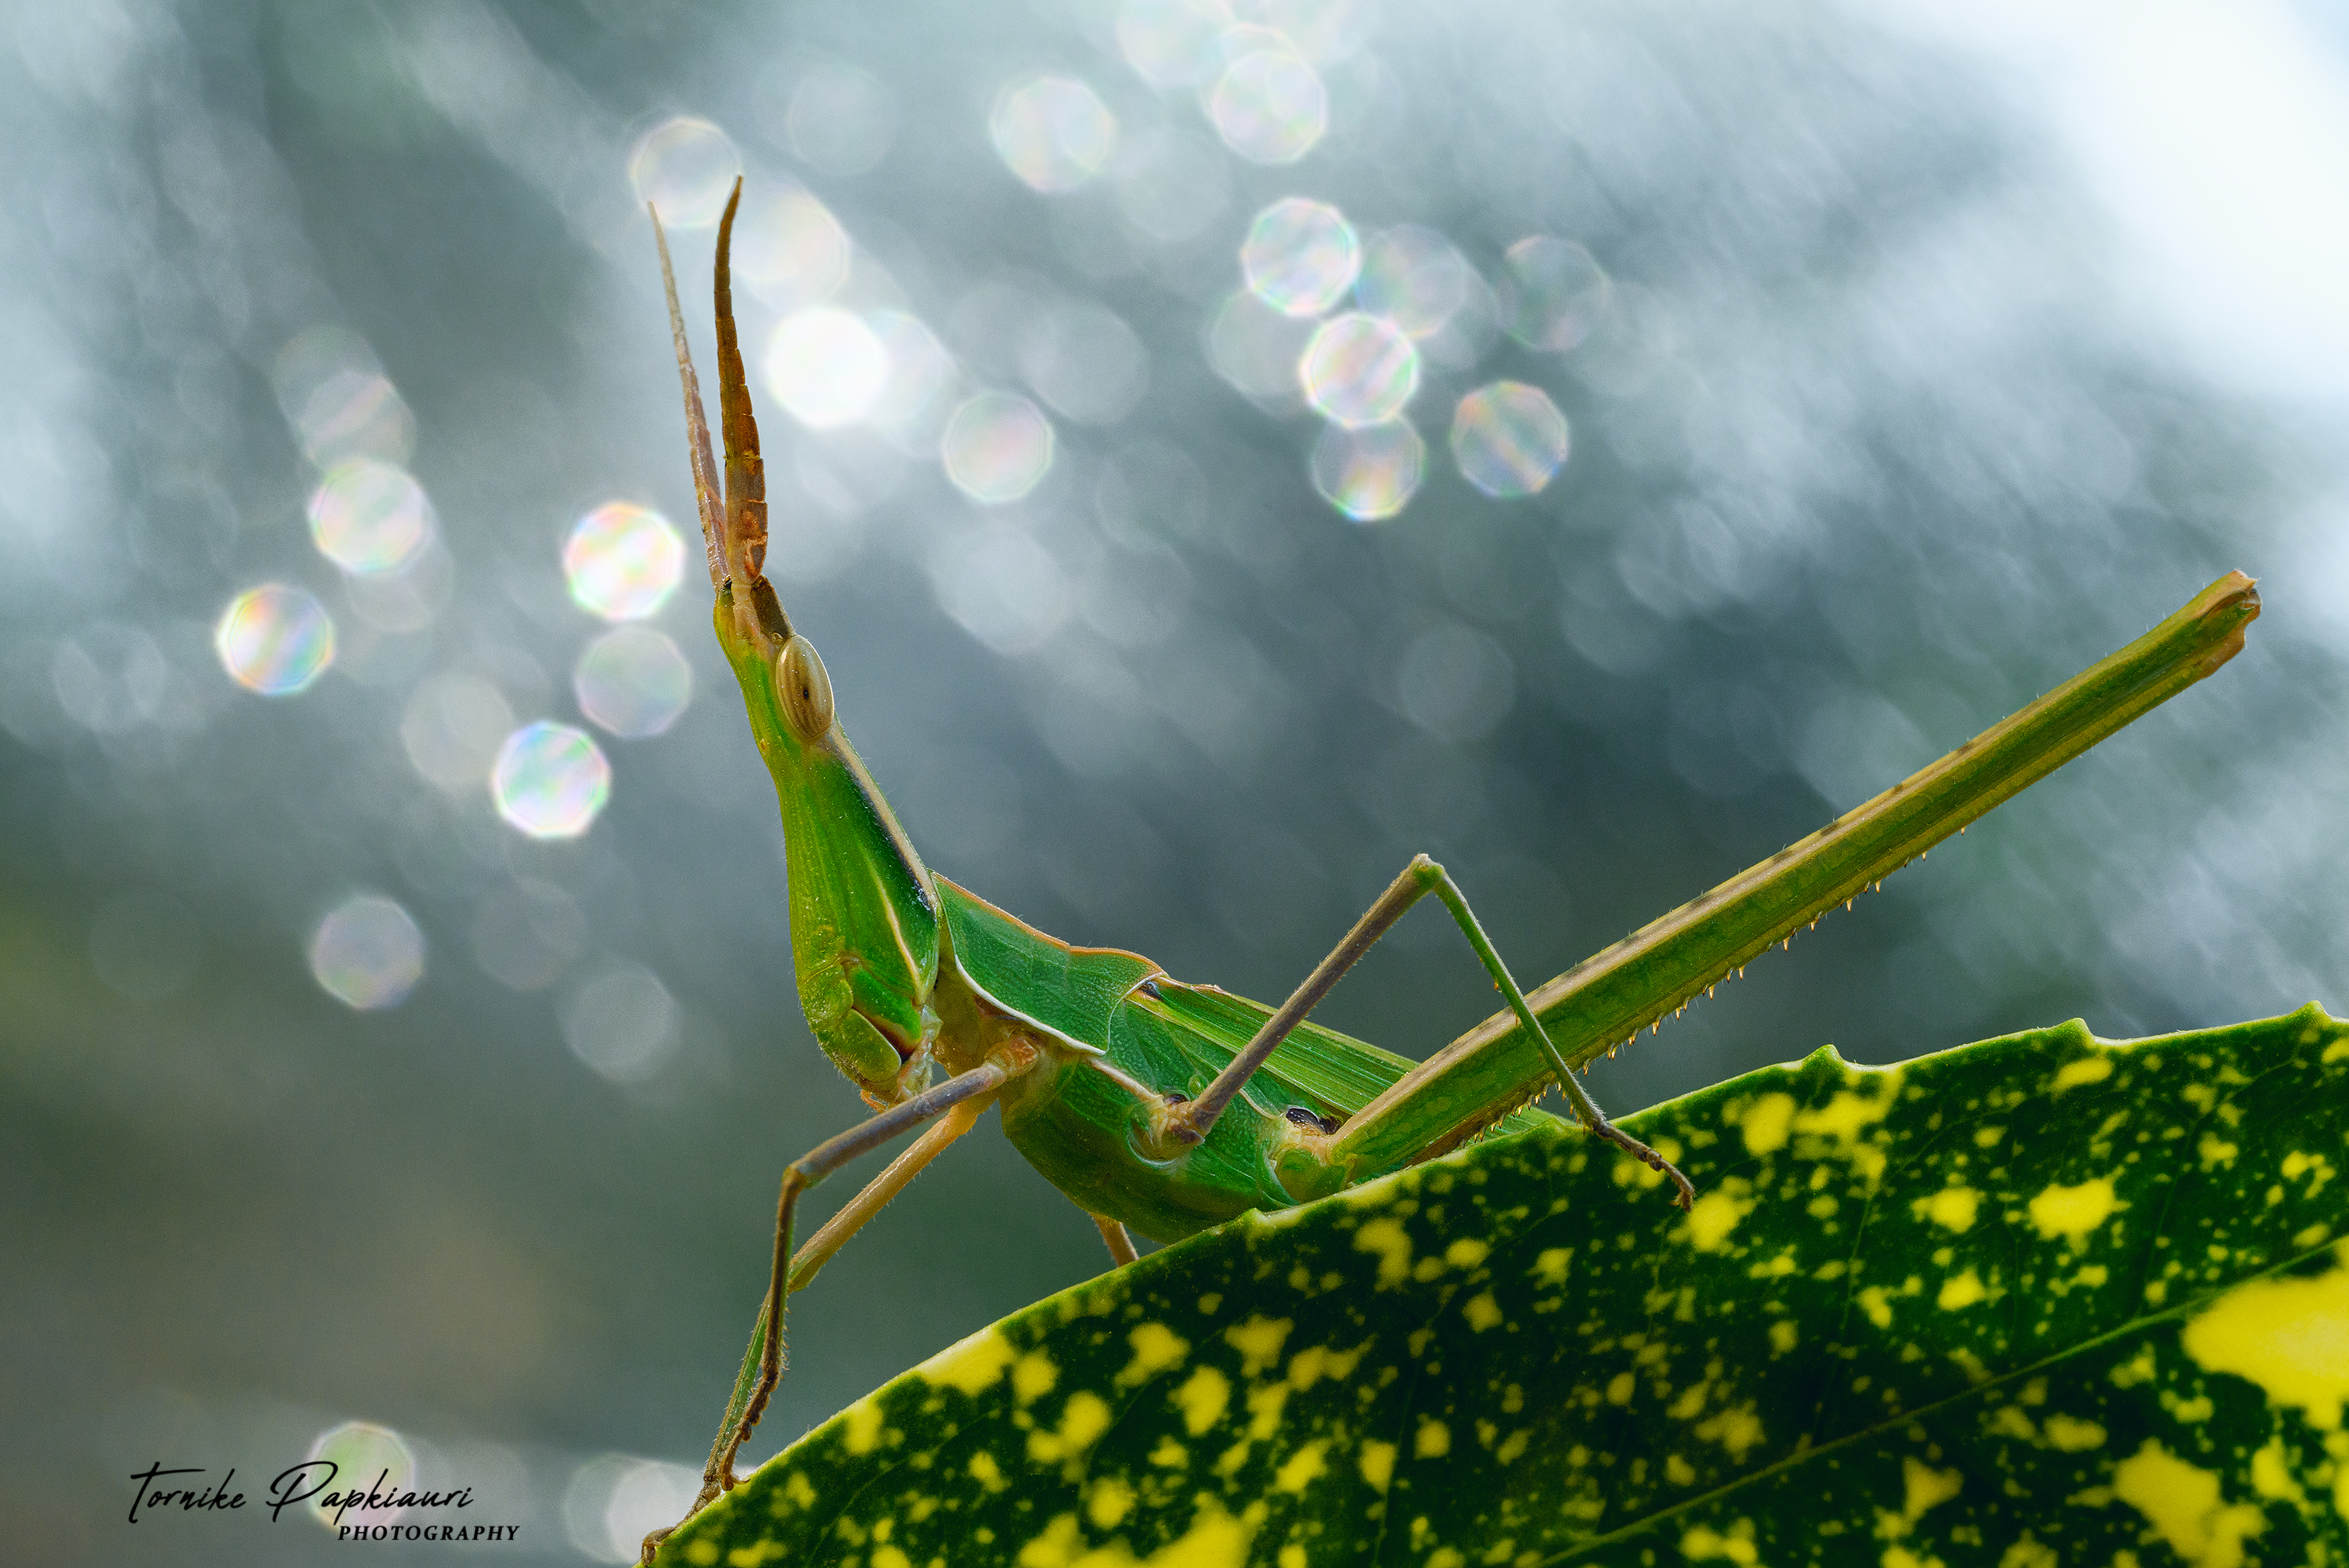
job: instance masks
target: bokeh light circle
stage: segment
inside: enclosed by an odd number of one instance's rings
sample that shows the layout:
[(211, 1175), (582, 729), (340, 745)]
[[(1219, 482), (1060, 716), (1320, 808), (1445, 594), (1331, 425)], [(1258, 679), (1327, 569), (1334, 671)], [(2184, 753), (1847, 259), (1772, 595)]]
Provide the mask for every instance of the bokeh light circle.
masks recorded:
[(1570, 441), (1568, 421), (1544, 390), (1523, 383), (1503, 380), (1480, 387), (1463, 397), (1456, 408), (1450, 436), (1451, 449), (1463, 476), (1485, 494), (1498, 498), (1522, 497), (1541, 491), (1568, 459)]
[(1361, 266), (1361, 249), (1355, 231), (1335, 206), (1293, 196), (1267, 206), (1254, 220), (1238, 253), (1244, 278), (1250, 292), (1286, 315), (1315, 317), (1333, 307), (1355, 282)]
[(574, 838), (586, 831), (608, 800), (611, 777), (609, 763), (591, 737), (578, 728), (551, 721), (538, 721), (515, 731), (501, 748), (492, 771), (492, 789), (498, 811), (508, 823), (532, 838), (548, 840)]
[(291, 417), (299, 433), (305, 456), (324, 469), (356, 457), (370, 456), (395, 462), (404, 460), (413, 448), (414, 417), (392, 383), (379, 372), (348, 369), (330, 374), (315, 387)]
[(843, 227), (827, 207), (806, 191), (792, 188), (747, 196), (736, 224), (732, 265), (734, 275), (768, 304), (787, 312), (816, 304), (832, 295), (847, 281), (854, 250)]
[(586, 1460), (576, 1468), (564, 1491), (558, 1511), (564, 1532), (581, 1555), (592, 1562), (623, 1565), (638, 1563), (642, 1540), (650, 1530), (666, 1528), (691, 1510), (700, 1480), (699, 1470), (607, 1452)]
[(663, 122), (639, 138), (629, 158), (629, 176), (639, 202), (651, 202), (664, 225), (671, 229), (694, 229), (717, 224), (743, 166), (740, 151), (730, 138), (712, 122), (698, 117), (679, 116)]
[(214, 649), (229, 676), (248, 689), (265, 696), (291, 695), (304, 690), (332, 664), (336, 645), (335, 626), (329, 614), (315, 597), (298, 588), (269, 583), (237, 595), (226, 608), (215, 628)]
[(1475, 741), (1491, 733), (1507, 715), (1515, 699), (1514, 664), (1495, 639), (1471, 627), (1444, 624), (1423, 632), (1405, 648), (1397, 670), (1397, 694), (1405, 715), (1432, 734), (1454, 742)]
[(1127, 0), (1120, 8), (1114, 27), (1120, 48), (1129, 64), (1156, 88), (1195, 88), (1212, 79), (1225, 63), (1217, 46), (1234, 20), (1226, 0)]
[(1217, 77), (1204, 99), (1206, 113), (1225, 145), (1239, 157), (1266, 166), (1291, 163), (1305, 156), (1320, 140), (1328, 127), (1328, 95), (1318, 71), (1301, 57), (1283, 44), (1252, 48), (1237, 55)]
[(405, 1511), (399, 1507), (368, 1508), (362, 1502), (346, 1508), (327, 1497), (357, 1486), (363, 1500), (370, 1490), (395, 1497), (412, 1490), (419, 1470), (412, 1449), (397, 1431), (375, 1423), (356, 1420), (342, 1422), (319, 1433), (306, 1456), (309, 1460), (331, 1462), (335, 1470), (307, 1472), (310, 1477), (328, 1472), (345, 1484), (317, 1488), (317, 1494), (304, 1504), (304, 1511), (327, 1530), (391, 1525)]
[(624, 963), (613, 965), (579, 986), (565, 1000), (561, 1020), (565, 1040), (576, 1057), (605, 1078), (623, 1083), (639, 1080), (650, 1075), (675, 1048), (678, 1010), (671, 993), (657, 975), (638, 964)]
[(1392, 420), (1418, 388), (1420, 357), (1410, 337), (1391, 321), (1355, 311), (1324, 321), (1309, 341), (1299, 361), (1299, 377), (1309, 401), (1325, 418), (1355, 428)]
[(1074, 77), (1045, 75), (1027, 77), (1006, 88), (996, 101), (989, 121), (991, 141), (1005, 165), (1026, 184), (1038, 191), (1052, 193), (1072, 191), (1085, 184), (1106, 165), (1117, 147), (1117, 122), (1091, 85)]
[(480, 787), (502, 742), (514, 727), (514, 716), (504, 696), (493, 683), (475, 674), (451, 671), (425, 680), (415, 688), (404, 708), (399, 727), (402, 746), (413, 766), (428, 780), (449, 794), (469, 793)]
[(834, 176), (854, 176), (871, 170), (887, 152), (894, 138), (897, 113), (885, 84), (869, 70), (829, 61), (809, 68), (792, 90), (784, 119), (785, 137), (792, 151), (813, 168)]
[(1565, 353), (1581, 344), (1605, 317), (1611, 295), (1611, 281), (1585, 247), (1553, 236), (1537, 235), (1518, 241), (1506, 251), (1497, 291), (1505, 329), (1522, 345), (1538, 350)]
[(1278, 312), (1249, 289), (1238, 289), (1226, 295), (1209, 318), (1203, 336), (1207, 358), (1218, 377), (1260, 406), (1279, 412), (1296, 412), (1303, 407), (1303, 397), (1298, 377), (1298, 362), (1314, 327), (1310, 318), (1295, 318)]
[(768, 387), (794, 419), (812, 429), (833, 429), (857, 422), (872, 412), (890, 387), (890, 356), (881, 339), (859, 315), (837, 307), (822, 306), (791, 315), (778, 324), (770, 338), (763, 366)]
[(347, 573), (363, 574), (391, 571), (409, 562), (429, 542), (433, 531), (433, 510), (421, 486), (405, 469), (372, 459), (356, 459), (332, 467), (309, 499), (306, 511), (316, 548)]
[(656, 613), (678, 586), (682, 577), (685, 554), (682, 538), (659, 513), (633, 503), (614, 500), (592, 510), (575, 524), (563, 549), (563, 565), (571, 597), (580, 607), (605, 620), (617, 621), (641, 619)]
[(908, 456), (931, 450), (946, 418), (946, 395), (956, 378), (954, 359), (937, 337), (919, 318), (896, 311), (876, 311), (866, 322), (881, 343), (889, 361), (887, 389), (867, 417), (871, 424)]
[(406, 998), (424, 975), (426, 948), (422, 934), (409, 913), (397, 902), (378, 894), (364, 893), (347, 898), (323, 919), (312, 936), (307, 954), (310, 969), (319, 986), (357, 1011), (393, 1007)]
[(961, 402), (948, 420), (940, 443), (941, 458), (950, 480), (969, 498), (983, 504), (1003, 504), (1029, 494), (1052, 465), (1055, 442), (1051, 424), (1033, 403), (1013, 393), (982, 392)]
[(1352, 521), (1369, 522), (1391, 518), (1402, 511), (1419, 488), (1424, 475), (1426, 446), (1415, 429), (1407, 420), (1397, 419), (1357, 428), (1333, 424), (1324, 428), (1313, 448), (1309, 467), (1315, 488), (1331, 506)]
[(1362, 40), (1361, 25), (1371, 0), (1251, 0), (1247, 8), (1256, 26), (1277, 32), (1292, 49), (1316, 63), (1330, 63), (1356, 51)]
[(1406, 224), (1379, 232), (1367, 242), (1355, 287), (1356, 299), (1364, 311), (1392, 322), (1413, 338), (1424, 338), (1441, 330), (1467, 300), (1470, 272), (1466, 261), (1442, 233), (1422, 226)]
[(574, 692), (583, 714), (606, 732), (626, 738), (643, 738), (661, 734), (670, 727), (689, 704), (692, 685), (690, 665), (673, 640), (660, 631), (640, 626), (621, 626), (603, 634), (583, 650), (573, 674)]
[(372, 348), (356, 334), (338, 326), (316, 325), (295, 334), (274, 356), (270, 377), (281, 408), (298, 435), (305, 456), (322, 471), (354, 457), (373, 457), (397, 463), (405, 462), (413, 448), (414, 417), (388, 377)]
[(1113, 195), (1120, 213), (1137, 236), (1160, 244), (1179, 245), (1202, 239), (1216, 227), (1233, 195), (1230, 160), (1219, 144), (1201, 137), (1160, 129), (1135, 138), (1118, 160), (1114, 171)]
[(1067, 617), (1072, 606), (1073, 586), (1055, 558), (1022, 529), (992, 519), (975, 527), (953, 530), (941, 537), (930, 554), (930, 573), (941, 607), (974, 637), (996, 652), (1009, 655), (1027, 652), (1042, 645)]
[(1135, 333), (1115, 314), (1090, 303), (1071, 302), (1052, 309), (1028, 335), (1019, 351), (1019, 366), (1030, 385), (1053, 410), (1069, 418), (1085, 424), (1113, 424), (1125, 418), (1143, 396), (1149, 382), (1148, 354)]

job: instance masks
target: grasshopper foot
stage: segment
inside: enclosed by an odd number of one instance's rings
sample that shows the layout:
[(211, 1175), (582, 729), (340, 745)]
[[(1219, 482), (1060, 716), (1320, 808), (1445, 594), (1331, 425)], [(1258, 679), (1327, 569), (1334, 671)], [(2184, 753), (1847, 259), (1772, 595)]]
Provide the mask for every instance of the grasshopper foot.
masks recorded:
[(1619, 1130), (1602, 1115), (1589, 1127), (1590, 1130), (1671, 1180), (1678, 1190), (1674, 1202), (1684, 1212), (1691, 1209), (1695, 1194), (1692, 1183), (1671, 1162), (1651, 1147)]
[(1611, 1143), (1656, 1171), (1670, 1178), (1677, 1188), (1675, 1205), (1684, 1212), (1691, 1210), (1695, 1196), (1693, 1185), (1673, 1164), (1648, 1145), (1616, 1127), (1577, 1082), (1573, 1074), (1562, 1067), (1557, 1081), (1564, 1090), (1577, 1118), (1587, 1131)]
[(666, 1539), (691, 1520), (711, 1502), (739, 1483), (730, 1468), (721, 1481), (706, 1477), (700, 1491), (684, 1517), (677, 1524), (650, 1532), (643, 1540), (640, 1549), (639, 1568), (647, 1568), (654, 1563), (657, 1551)]

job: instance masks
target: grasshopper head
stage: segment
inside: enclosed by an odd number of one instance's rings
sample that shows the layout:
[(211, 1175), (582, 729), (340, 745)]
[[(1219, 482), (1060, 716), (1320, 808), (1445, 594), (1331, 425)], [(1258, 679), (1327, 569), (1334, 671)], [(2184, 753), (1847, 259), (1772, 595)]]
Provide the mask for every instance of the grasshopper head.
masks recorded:
[[(785, 832), (791, 926), (798, 988), (811, 1027), (831, 1059), (876, 1107), (894, 1103), (923, 1086), (937, 1020), (929, 1006), (940, 947), (936, 894), (926, 868), (836, 720), (830, 678), (812, 643), (783, 626), (772, 633), (761, 614), (758, 636), (745, 647), (727, 634), (736, 630), (730, 592), (721, 592), (714, 618), (741, 687), (755, 738), (776, 786)], [(772, 591), (762, 578), (750, 589), (754, 599), (773, 603)]]
[(715, 277), (726, 485), (721, 500), (664, 239), (660, 250), (687, 407), (689, 445), (715, 597), (714, 628), (742, 692), (752, 733), (777, 788), (785, 833), (792, 937), (798, 989), (810, 1026), (827, 1056), (876, 1108), (896, 1103), (923, 1087), (937, 1024), (930, 1004), (940, 954), (936, 896), (929, 874), (837, 723), (830, 676), (810, 641), (794, 632), (762, 570), (766, 538), (762, 464), (730, 307), (729, 251), (740, 183), (720, 228)]

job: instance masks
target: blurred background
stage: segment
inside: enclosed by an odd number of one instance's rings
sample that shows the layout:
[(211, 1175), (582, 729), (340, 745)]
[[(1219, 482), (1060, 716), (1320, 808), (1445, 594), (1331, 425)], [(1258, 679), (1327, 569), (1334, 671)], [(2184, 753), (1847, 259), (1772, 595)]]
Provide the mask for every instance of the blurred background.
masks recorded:
[[(1063, 938), (1143, 950), (1176, 975), (1278, 1000), (1414, 851), (1449, 862), (1529, 984), (1823, 823), (2138, 633), (2230, 566), (2261, 576), (2267, 610), (2240, 660), (1592, 1076), (1600, 1103), (1624, 1111), (1827, 1042), (1877, 1063), (2075, 1016), (2132, 1037), (2340, 1001), (2349, 463), (2349, 30), (2318, 5), (1411, 5), (1382, 0), (1030, 0), (1027, 5), (22, 0), (0, 41), (0, 1534), (24, 1562), (310, 1562), (336, 1548), (296, 1513), (123, 1519), (139, 1468), (235, 1465), (243, 1489), (316, 1452), (476, 1491), (463, 1522), (521, 1524), (515, 1558), (616, 1560), (688, 1494), (761, 1289), (780, 1166), (862, 1112), (808, 1038), (792, 987), (776, 807), (712, 641), (647, 199), (667, 217), (705, 377), (713, 225), (739, 171), (738, 301), (767, 444), (778, 587), (830, 665), (843, 721), (933, 867)], [(760, 1457), (922, 1356), (1105, 1264), (1092, 1227), (984, 1129), (870, 1228), (792, 1309), (793, 1365)], [(1325, 1021), (1419, 1056), (1491, 1011), (1490, 989), (1440, 912), (1415, 914), (1323, 1008)]]

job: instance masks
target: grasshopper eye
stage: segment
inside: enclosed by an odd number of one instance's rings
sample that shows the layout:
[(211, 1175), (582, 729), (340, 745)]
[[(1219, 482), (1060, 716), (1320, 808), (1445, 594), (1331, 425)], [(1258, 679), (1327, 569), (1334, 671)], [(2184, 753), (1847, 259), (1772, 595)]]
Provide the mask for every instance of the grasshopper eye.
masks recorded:
[(803, 744), (814, 744), (829, 732), (834, 717), (833, 692), (825, 667), (810, 641), (794, 634), (785, 645), (776, 659), (777, 691), (784, 717), (795, 737)]

